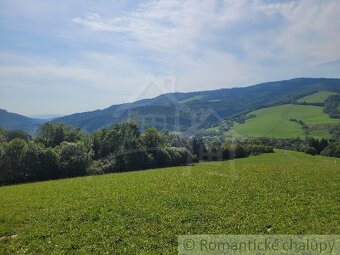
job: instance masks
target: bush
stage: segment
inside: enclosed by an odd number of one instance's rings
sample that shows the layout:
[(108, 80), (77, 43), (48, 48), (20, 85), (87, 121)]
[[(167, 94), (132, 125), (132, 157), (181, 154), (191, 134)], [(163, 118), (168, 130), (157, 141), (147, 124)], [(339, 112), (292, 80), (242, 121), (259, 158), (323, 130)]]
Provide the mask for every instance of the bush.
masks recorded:
[(61, 123), (46, 123), (41, 126), (39, 135), (36, 139), (36, 142), (44, 144), (47, 147), (54, 147), (59, 145), (63, 142), (65, 141), (70, 142), (76, 142), (80, 140), (83, 136), (83, 135), (80, 130), (80, 128), (75, 128), (71, 126), (65, 125)]
[(148, 152), (152, 155), (153, 159), (152, 168), (159, 167), (165, 167), (170, 165), (171, 161), (171, 156), (167, 148), (158, 148), (150, 151)]
[(19, 138), (27, 142), (31, 140), (33, 138), (30, 135), (23, 131), (19, 130), (11, 130), (9, 131), (5, 131), (5, 140), (8, 142), (16, 138)]
[(163, 167), (172, 166), (176, 166), (190, 164), (194, 162), (198, 162), (197, 157), (193, 156), (190, 151), (186, 148), (166, 147), (162, 147), (164, 148), (159, 148), (149, 151), (150, 155), (152, 156), (152, 160), (149, 166), (151, 168)]
[(197, 136), (190, 140), (190, 146), (189, 144), (191, 154), (197, 156), (197, 158), (201, 159), (203, 158), (203, 154), (205, 154), (207, 153), (207, 149), (204, 142), (202, 137), (198, 136)]
[(338, 109), (340, 108), (338, 108), (340, 104), (340, 95), (331, 95), (333, 96), (329, 96), (325, 101), (324, 112), (328, 114), (331, 118), (340, 118), (340, 112)]
[(100, 174), (111, 173), (115, 171), (115, 155), (111, 154), (113, 155), (107, 156), (109, 157), (102, 158), (98, 160), (93, 161), (91, 165), (88, 167), (87, 172), (90, 175), (96, 175)]
[(246, 157), (248, 156), (245, 148), (242, 144), (238, 143), (231, 145), (231, 152), (232, 152), (231, 156), (235, 158), (241, 158)]
[(126, 123), (122, 124), (115, 124), (110, 131), (105, 129), (98, 131), (93, 134), (93, 147), (94, 155), (95, 159), (97, 159), (109, 156), (111, 154), (121, 153), (121, 151), (127, 151), (134, 150), (141, 147), (140, 133), (137, 126), (132, 123)]
[(325, 156), (334, 157), (340, 157), (340, 143), (333, 142), (335, 143), (330, 143), (321, 153), (321, 155)]
[(59, 156), (58, 165), (61, 177), (72, 177), (85, 175), (87, 167), (91, 164), (92, 153), (87, 151), (85, 146), (81, 143), (74, 143), (64, 142), (57, 148), (58, 153), (59, 151)]
[(104, 174), (107, 166), (106, 162), (102, 160), (95, 160), (97, 161), (93, 161), (91, 165), (87, 168), (87, 175), (97, 175)]
[(142, 137), (143, 144), (145, 145), (146, 149), (151, 149), (158, 148), (163, 146), (165, 141), (164, 136), (154, 128), (150, 128), (146, 129)]
[(256, 141), (248, 141), (242, 142), (238, 141), (234, 143), (224, 144), (222, 147), (222, 158), (225, 159), (230, 159), (246, 157), (252, 155), (258, 155), (264, 153), (270, 153), (274, 152), (273, 147), (267, 145), (261, 144)]
[(255, 144), (252, 144), (245, 146), (246, 155), (258, 155), (264, 153), (270, 153), (274, 152), (272, 147), (270, 146)]
[(57, 153), (51, 148), (46, 148), (36, 144), (30, 143), (23, 159), (26, 168), (27, 174), (27, 180), (32, 181), (44, 180), (58, 178), (59, 176), (57, 161), (58, 157)]
[(27, 178), (27, 174), (23, 159), (28, 148), (27, 142), (19, 138), (15, 138), (8, 143), (2, 144), (0, 151), (0, 184), (7, 184), (24, 182)]
[(316, 155), (317, 153), (316, 149), (313, 147), (306, 147), (306, 150), (305, 148), (304, 153), (312, 155)]
[(8, 179), (10, 175), (8, 167), (8, 165), (5, 151), (4, 146), (0, 145), (0, 185), (7, 184), (9, 183), (9, 181)]
[(117, 172), (136, 170), (141, 170), (149, 168), (152, 164), (152, 158), (145, 150), (139, 149), (141, 150), (136, 150), (128, 152), (123, 151), (117, 154), (115, 157), (114, 171)]
[(194, 159), (193, 155), (185, 148), (181, 148), (169, 147), (165, 149), (168, 151), (168, 152), (170, 156), (170, 165), (175, 166), (181, 165), (185, 165), (193, 163)]
[(5, 142), (6, 138), (6, 132), (1, 126), (0, 129), (0, 144), (4, 142)]

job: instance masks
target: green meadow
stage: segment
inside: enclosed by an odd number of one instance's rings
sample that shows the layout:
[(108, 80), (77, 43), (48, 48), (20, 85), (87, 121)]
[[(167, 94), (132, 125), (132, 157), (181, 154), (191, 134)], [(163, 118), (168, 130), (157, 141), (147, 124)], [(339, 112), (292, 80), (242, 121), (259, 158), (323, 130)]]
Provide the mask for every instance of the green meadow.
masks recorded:
[[(292, 138), (296, 137), (305, 138), (305, 134), (303, 128), (297, 123), (289, 120), (292, 119), (301, 120), (308, 125), (327, 124), (331, 124), (340, 123), (340, 119), (331, 119), (328, 115), (323, 112), (323, 108), (318, 106), (285, 104), (287, 105), (264, 108), (249, 113), (257, 116), (247, 120), (244, 124), (235, 123), (234, 128), (226, 134), (228, 135), (252, 137), (262, 137), (285, 138)], [(326, 130), (317, 130), (311, 135), (317, 138), (329, 138), (331, 134)]]
[(174, 254), (177, 250), (177, 235), (186, 234), (266, 234), (266, 226), (272, 225), (271, 234), (340, 234), (339, 205), (340, 182), (340, 163), (337, 159), (279, 150), (274, 153), (229, 161), (200, 163), (193, 166), (179, 167), (59, 180), (0, 187), (0, 254)]
[(193, 96), (189, 98), (183, 100), (179, 102), (179, 103), (183, 104), (191, 102), (202, 99), (204, 96), (200, 95), (196, 95), (198, 96)]
[(327, 91), (320, 91), (318, 92), (313, 94), (305, 97), (300, 98), (298, 101), (300, 103), (323, 103), (328, 97), (332, 95), (336, 95), (338, 93)]

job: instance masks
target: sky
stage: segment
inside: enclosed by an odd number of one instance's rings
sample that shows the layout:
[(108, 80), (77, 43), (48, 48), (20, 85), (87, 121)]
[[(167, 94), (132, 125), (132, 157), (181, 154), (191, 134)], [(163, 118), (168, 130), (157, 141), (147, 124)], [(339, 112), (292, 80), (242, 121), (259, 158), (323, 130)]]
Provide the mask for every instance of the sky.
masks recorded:
[(153, 0), (149, 1), (121, 0), (110, 1), (106, 0), (0, 0), (0, 108), (26, 115), (49, 114), (67, 114), (105, 108), (111, 105), (153, 97), (163, 93), (208, 90), (251, 85), (263, 82), (301, 77), (340, 77), (340, 0), (194, 0)]

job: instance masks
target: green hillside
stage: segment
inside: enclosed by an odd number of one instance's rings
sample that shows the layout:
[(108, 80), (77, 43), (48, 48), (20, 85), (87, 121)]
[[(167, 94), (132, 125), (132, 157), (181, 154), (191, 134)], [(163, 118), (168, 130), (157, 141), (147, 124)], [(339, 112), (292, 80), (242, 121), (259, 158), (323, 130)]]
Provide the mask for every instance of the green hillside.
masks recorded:
[(31, 133), (35, 133), (38, 128), (45, 120), (39, 119), (31, 118), (18, 114), (9, 112), (5, 110), (1, 109), (0, 110), (0, 127), (4, 128), (8, 130), (13, 130), (17, 129), (26, 131)]
[[(321, 124), (331, 124), (340, 123), (340, 119), (331, 119), (328, 115), (324, 113), (322, 107), (305, 105), (298, 105), (289, 104), (278, 106), (265, 108), (249, 113), (257, 115), (255, 116), (257, 117), (249, 119), (244, 124), (235, 123), (234, 128), (226, 134), (236, 136), (259, 137), (290, 138), (299, 137), (304, 138), (305, 134), (300, 124), (289, 120), (292, 119), (301, 120), (309, 126), (313, 127), (313, 126)], [(320, 127), (317, 129), (312, 131), (311, 135), (317, 138), (329, 137), (330, 135), (326, 127)]]
[(179, 101), (179, 103), (182, 103), (183, 104), (198, 100), (202, 99), (204, 96), (202, 95), (198, 95), (196, 96), (190, 97), (184, 100)]
[[(192, 135), (203, 129), (218, 125), (222, 120), (226, 120), (243, 113), (257, 109), (274, 105), (285, 104), (316, 91), (320, 91), (317, 95), (313, 95), (311, 101), (322, 101), (333, 91), (340, 93), (340, 79), (312, 78), (297, 78), (295, 79), (269, 82), (246, 87), (227, 88), (214, 90), (191, 92), (176, 92), (163, 94), (154, 98), (140, 100), (130, 103), (126, 103), (113, 105), (104, 109), (72, 114), (51, 120), (51, 122), (58, 123), (62, 123), (76, 127), (91, 133), (104, 128), (110, 128), (113, 124), (130, 122), (133, 121), (142, 129), (149, 127), (154, 127), (160, 130), (177, 131), (185, 132)], [(33, 134), (44, 121), (29, 118), (15, 114), (8, 114), (5, 110), (0, 110), (0, 126), (6, 129), (21, 129)], [(331, 112), (337, 116), (338, 113)], [(165, 120), (160, 122), (161, 119)]]
[[(154, 98), (140, 100), (132, 103), (117, 105), (113, 105), (105, 109), (69, 115), (53, 120), (56, 123), (62, 123), (78, 127), (89, 132), (111, 127), (113, 123), (123, 123), (132, 120), (141, 128), (150, 127), (155, 127), (160, 130), (177, 131), (187, 132), (193, 134), (203, 128), (208, 128), (217, 124), (222, 120), (226, 120), (240, 114), (256, 109), (273, 105), (284, 104), (292, 101), (316, 91), (340, 91), (340, 79), (331, 79), (298, 78), (289, 80), (268, 82), (247, 87), (227, 88), (223, 89), (182, 93), (166, 93)], [(152, 121), (153, 118), (160, 118), (161, 115), (165, 123), (155, 125), (156, 121)]]
[(191, 167), (177, 167), (164, 169), (68, 179), (2, 187), (0, 189), (0, 254), (123, 254), (175, 254), (177, 249), (177, 234), (264, 234), (267, 225), (272, 225), (272, 234), (340, 234), (339, 224), (338, 181), (340, 177), (340, 165), (334, 159), (286, 151), (278, 151), (275, 153), (231, 161), (198, 164)]
[(299, 99), (298, 102), (301, 103), (324, 103), (324, 102), (329, 96), (333, 95), (337, 95), (338, 94), (334, 92), (324, 91), (320, 91), (318, 92), (313, 94)]

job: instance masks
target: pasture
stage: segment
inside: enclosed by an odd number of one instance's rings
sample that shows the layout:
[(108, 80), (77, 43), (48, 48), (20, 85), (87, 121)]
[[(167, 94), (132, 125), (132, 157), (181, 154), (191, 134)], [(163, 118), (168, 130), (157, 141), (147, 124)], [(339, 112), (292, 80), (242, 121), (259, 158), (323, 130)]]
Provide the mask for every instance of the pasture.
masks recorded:
[[(278, 106), (259, 109), (248, 114), (255, 114), (256, 116), (245, 121), (247, 122), (240, 124), (235, 122), (234, 128), (226, 133), (229, 135), (235, 136), (256, 137), (290, 138), (300, 137), (301, 138), (305, 138), (305, 134), (300, 124), (299, 124), (290, 120), (291, 119), (301, 120), (309, 126), (324, 124), (331, 124), (340, 123), (340, 119), (331, 119), (328, 115), (323, 112), (323, 108), (318, 106), (285, 104)], [(316, 138), (330, 138), (330, 134), (327, 130), (315, 130), (311, 135)]]
[(328, 97), (332, 95), (336, 95), (338, 93), (327, 91), (320, 91), (310, 95), (306, 96), (299, 99), (298, 100), (299, 103), (324, 103), (324, 102)]
[(223, 162), (205, 162), (190, 166), (179, 167), (77, 178), (0, 187), (0, 254), (172, 254), (177, 252), (177, 235), (184, 234), (265, 234), (267, 225), (272, 225), (272, 234), (340, 234), (339, 210), (339, 195), (340, 162), (333, 158), (306, 155), (302, 153), (278, 150), (274, 153)]

